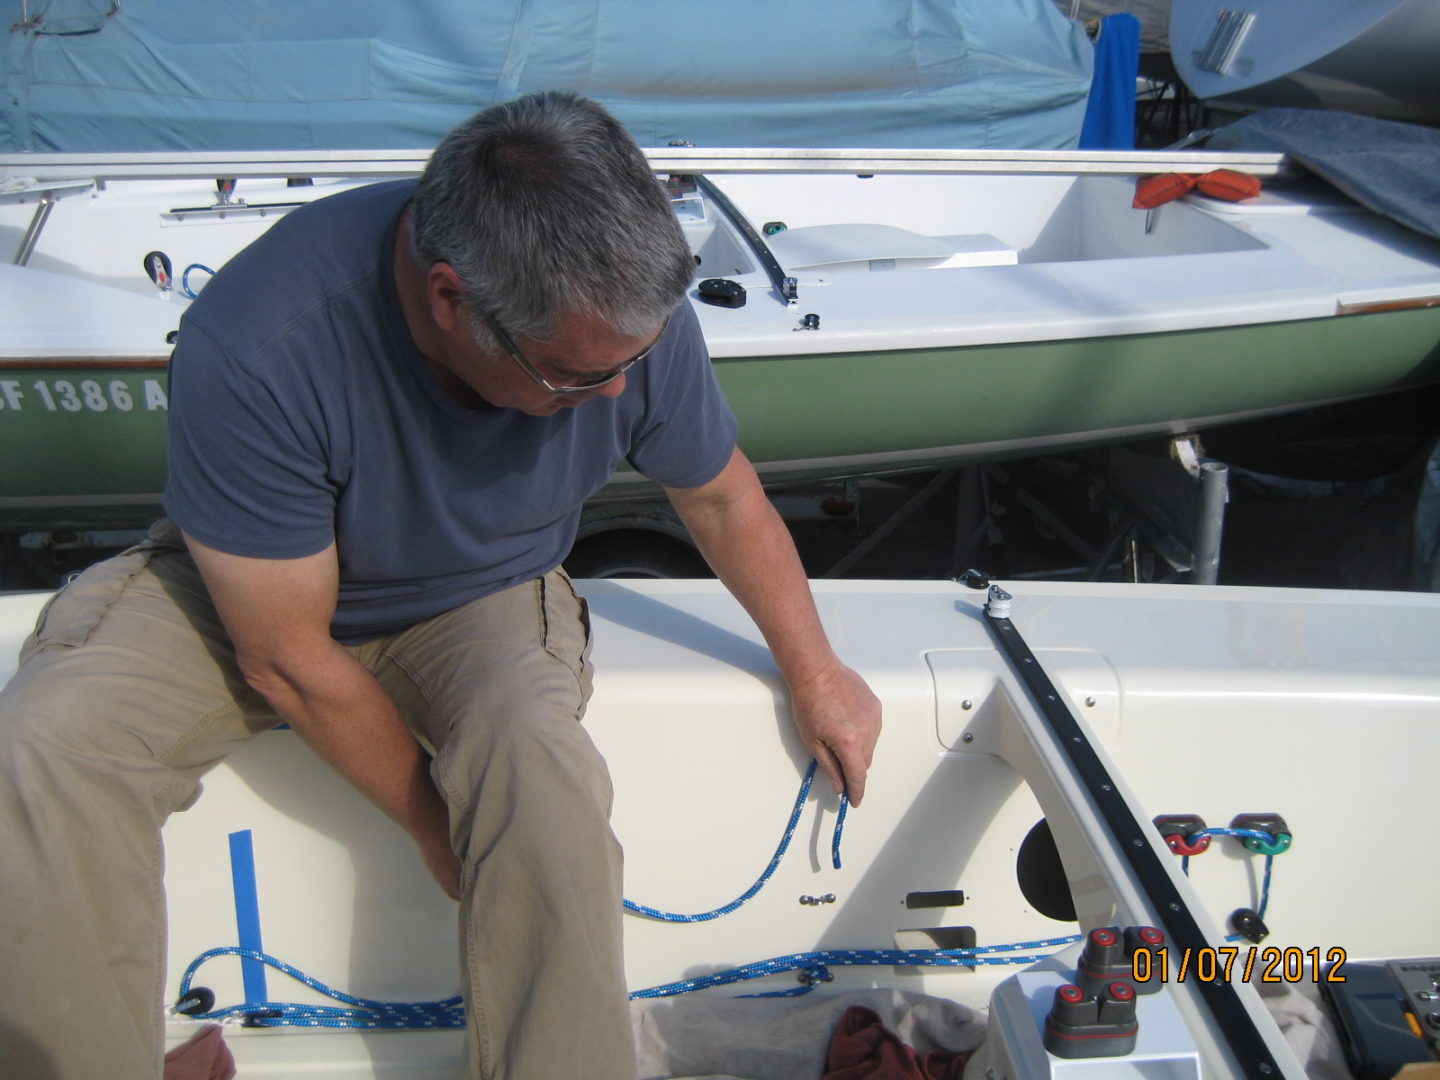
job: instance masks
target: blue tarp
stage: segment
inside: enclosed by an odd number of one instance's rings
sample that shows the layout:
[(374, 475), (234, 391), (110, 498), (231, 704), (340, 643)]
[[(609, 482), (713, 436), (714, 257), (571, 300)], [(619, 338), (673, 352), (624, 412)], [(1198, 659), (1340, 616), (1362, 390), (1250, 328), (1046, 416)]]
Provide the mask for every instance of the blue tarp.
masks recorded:
[(1063, 17), (1051, 0), (877, 0), (854, 4), (823, 0), (674, 0), (344, 0), (192, 0), (0, 0), (4, 92), (0, 99), (0, 149), (74, 152), (424, 148), (477, 109), (536, 89), (570, 89), (604, 101), (644, 146), (685, 139), (702, 146), (1074, 148), (1081, 128), (1094, 57), (1081, 26)]
[(1217, 150), (1282, 152), (1359, 203), (1427, 236), (1440, 237), (1440, 132), (1433, 128), (1338, 111), (1294, 108), (1275, 108), (1254, 113), (1214, 132), (1206, 147)]

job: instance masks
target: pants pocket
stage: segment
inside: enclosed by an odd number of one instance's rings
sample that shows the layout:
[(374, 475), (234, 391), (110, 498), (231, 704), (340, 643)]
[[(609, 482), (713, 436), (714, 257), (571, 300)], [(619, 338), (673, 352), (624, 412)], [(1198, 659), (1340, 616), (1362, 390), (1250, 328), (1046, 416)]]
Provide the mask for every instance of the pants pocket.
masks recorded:
[(583, 698), (587, 703), (592, 691), (593, 667), (590, 660), (592, 637), (588, 602), (575, 590), (571, 579), (559, 568), (538, 579), (543, 619), (542, 629), (544, 649), (572, 670), (581, 683)]
[(156, 550), (155, 546), (146, 542), (92, 566), (73, 578), (48, 601), (38, 617), (36, 628), (21, 651), (21, 662), (35, 650), (53, 647), (77, 647), (84, 644), (134, 576), (146, 568)]

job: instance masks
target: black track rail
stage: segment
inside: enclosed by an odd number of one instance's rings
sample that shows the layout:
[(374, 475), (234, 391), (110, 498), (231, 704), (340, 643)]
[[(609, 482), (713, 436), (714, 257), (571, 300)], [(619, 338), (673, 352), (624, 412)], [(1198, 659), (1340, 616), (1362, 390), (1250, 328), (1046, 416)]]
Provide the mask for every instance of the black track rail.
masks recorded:
[(740, 231), (756, 257), (771, 280), (783, 304), (797, 297), (797, 286), (794, 278), (788, 275), (775, 257), (763, 238), (725, 195), (705, 176), (696, 176), (696, 181), (708, 200), (714, 203)]
[[(1056, 741), (1088, 793), (1155, 910), (1159, 925), (1171, 948), (1194, 957), (1211, 946), (1180, 895), (1149, 838), (1150, 826), (1137, 819), (1057, 688), (1009, 618), (986, 614), (984, 618), (1001, 650), (1031, 696)], [(1283, 1074), (1233, 985), (1223, 980), (1203, 981), (1191, 979), (1216, 1023), (1217, 1034), (1227, 1043), (1244, 1076), (1256, 1080), (1277, 1080)]]

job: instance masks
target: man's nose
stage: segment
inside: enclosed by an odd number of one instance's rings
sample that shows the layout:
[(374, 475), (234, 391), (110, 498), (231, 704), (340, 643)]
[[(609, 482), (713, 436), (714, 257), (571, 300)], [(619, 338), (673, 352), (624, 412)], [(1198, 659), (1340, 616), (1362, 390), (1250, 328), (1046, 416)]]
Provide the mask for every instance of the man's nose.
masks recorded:
[(627, 374), (620, 374), (613, 380), (595, 389), (596, 394), (612, 398), (620, 396), (626, 388)]

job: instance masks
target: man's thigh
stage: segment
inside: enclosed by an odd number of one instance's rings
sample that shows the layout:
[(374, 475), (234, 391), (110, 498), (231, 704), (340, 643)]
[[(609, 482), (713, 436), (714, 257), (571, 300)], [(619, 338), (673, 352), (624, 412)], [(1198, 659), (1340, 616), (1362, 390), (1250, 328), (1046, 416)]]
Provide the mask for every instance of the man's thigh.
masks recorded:
[(393, 697), (427, 749), (436, 757), (435, 777), (453, 803), (464, 807), (490, 760), (540, 742), (560, 749), (571, 745), (580, 756), (598, 758), (579, 724), (591, 692), (590, 633), (587, 607), (563, 572), (553, 571), (542, 578), (466, 604), (388, 639), (374, 658), (361, 655)]
[(19, 670), (0, 694), (0, 745), (25, 743), (42, 752), (87, 755), (97, 770), (156, 766), (153, 782), (174, 788), (172, 809), (193, 798), (193, 780), (254, 733), (278, 722), (272, 711), (244, 684), (222, 625), (189, 556), (173, 546), (148, 542), (83, 571), (48, 603), (24, 647)]

